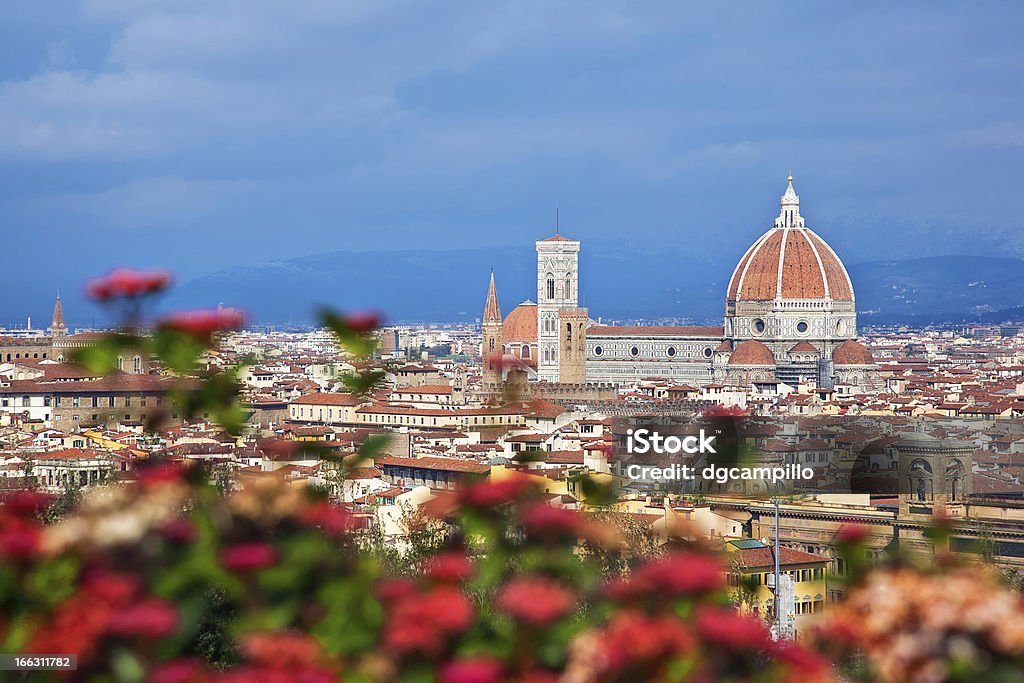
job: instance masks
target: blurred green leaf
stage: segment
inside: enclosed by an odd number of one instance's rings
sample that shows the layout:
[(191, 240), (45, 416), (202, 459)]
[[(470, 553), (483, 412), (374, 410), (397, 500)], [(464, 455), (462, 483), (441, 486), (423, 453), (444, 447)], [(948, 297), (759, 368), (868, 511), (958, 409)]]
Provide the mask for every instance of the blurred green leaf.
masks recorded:
[(156, 356), (170, 369), (181, 374), (187, 374), (195, 371), (199, 360), (208, 347), (191, 335), (173, 328), (157, 328), (150, 338), (150, 346), (152, 353)]
[(43, 564), (34, 571), (28, 574), (25, 579), (25, 588), (29, 596), (49, 605), (55, 605), (74, 593), (80, 564), (77, 558), (70, 556), (62, 556)]
[(332, 330), (342, 347), (351, 355), (360, 358), (370, 357), (376, 348), (376, 340), (366, 331), (353, 329), (347, 322), (344, 317), (337, 313), (329, 310), (323, 310), (319, 313), (322, 324)]
[(124, 648), (117, 648), (113, 652), (110, 659), (111, 669), (113, 672), (116, 680), (120, 683), (139, 683), (144, 679), (145, 671), (135, 654)]

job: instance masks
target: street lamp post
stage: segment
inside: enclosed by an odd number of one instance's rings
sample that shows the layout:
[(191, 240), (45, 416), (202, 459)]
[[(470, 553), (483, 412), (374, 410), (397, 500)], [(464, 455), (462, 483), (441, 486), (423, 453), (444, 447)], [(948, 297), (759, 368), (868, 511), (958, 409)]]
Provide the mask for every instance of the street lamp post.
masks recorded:
[(780, 597), (780, 565), (779, 552), (780, 548), (779, 537), (779, 517), (780, 499), (777, 495), (774, 499), (775, 515), (774, 546), (774, 558), (775, 562), (774, 571), (774, 597), (775, 617), (777, 633), (777, 638), (781, 640), (783, 637), (783, 618)]

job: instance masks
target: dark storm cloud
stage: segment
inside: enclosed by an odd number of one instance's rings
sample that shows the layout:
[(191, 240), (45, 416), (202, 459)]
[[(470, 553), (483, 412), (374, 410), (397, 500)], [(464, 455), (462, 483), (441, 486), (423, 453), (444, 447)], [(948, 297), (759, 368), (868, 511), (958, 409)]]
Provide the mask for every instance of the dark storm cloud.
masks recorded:
[[(745, 246), (770, 224), (786, 173), (793, 170), (807, 217), (849, 262), (934, 253), (1024, 253), (1016, 201), (1024, 151), (1021, 29), (1024, 10), (1012, 3), (731, 3), (477, 2), (87, 0), (61, 3), (6, 3), (0, 38), (8, 54), (0, 67), (0, 199), (6, 254), (38, 255), (51, 267), (47, 280), (25, 294), (46, 298), (56, 283), (72, 289), (84, 276), (116, 263), (170, 266), (186, 277), (229, 266), (337, 249), (497, 245), (526, 242), (548, 231), (556, 202), (573, 233), (593, 243), (661, 241), (689, 257), (732, 264)], [(5, 287), (32, 277), (38, 258), (8, 258), (0, 280)], [(20, 306), (6, 305), (1, 319), (19, 314)]]

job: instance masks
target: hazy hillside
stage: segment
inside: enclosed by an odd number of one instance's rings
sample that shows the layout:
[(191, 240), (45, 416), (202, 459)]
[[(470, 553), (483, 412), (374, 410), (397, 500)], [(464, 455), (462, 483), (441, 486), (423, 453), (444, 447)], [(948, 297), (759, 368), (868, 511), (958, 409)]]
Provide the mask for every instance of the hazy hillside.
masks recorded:
[[(451, 321), (476, 319), (482, 309), (489, 270), (494, 267), (502, 308), (506, 312), (525, 298), (535, 298), (535, 258), (532, 248), (525, 246), (499, 250), (460, 249), (440, 251), (336, 252), (222, 271), (183, 284), (167, 303), (179, 306), (201, 306), (219, 302), (243, 307), (264, 322), (309, 321), (318, 305), (327, 304), (341, 309), (371, 307), (385, 311), (393, 321)], [(882, 261), (851, 265), (850, 270), (864, 322), (928, 322), (944, 320), (1021, 318), (1019, 307), (1024, 301), (1024, 260), (966, 256), (947, 256), (898, 261)], [(588, 249), (581, 272), (584, 301), (595, 317), (628, 318), (686, 317), (697, 321), (718, 319), (723, 313), (726, 282), (733, 265), (691, 262), (684, 253), (658, 253), (620, 244), (617, 248)]]
[(1021, 319), (1021, 312), (1009, 310), (1024, 304), (1024, 261), (1017, 259), (968, 256), (942, 256), (900, 261), (883, 261), (858, 264), (848, 268), (855, 285), (858, 307), (864, 321), (893, 322), (925, 322), (943, 320), (977, 319), (996, 322), (1008, 318)]

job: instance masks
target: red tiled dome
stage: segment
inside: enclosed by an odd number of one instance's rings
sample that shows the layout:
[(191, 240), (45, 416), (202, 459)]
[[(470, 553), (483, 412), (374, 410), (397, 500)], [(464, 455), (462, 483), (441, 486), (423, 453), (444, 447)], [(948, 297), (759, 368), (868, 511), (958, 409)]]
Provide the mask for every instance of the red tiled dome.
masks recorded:
[(775, 360), (771, 350), (764, 344), (756, 340), (746, 340), (737, 344), (728, 362), (729, 365), (741, 365), (774, 366)]
[(844, 266), (829, 246), (808, 228), (773, 228), (756, 241), (740, 261), (731, 279), (728, 290), (728, 301), (768, 301), (776, 299), (816, 299), (829, 298), (836, 301), (853, 301), (852, 286)]
[(536, 343), (538, 338), (538, 306), (531, 301), (527, 301), (514, 308), (504, 320), (502, 340), (504, 344), (515, 343)]
[(734, 303), (740, 301), (772, 301), (778, 299), (826, 299), (845, 302), (853, 302), (853, 288), (845, 267), (829, 245), (805, 225), (799, 213), (799, 199), (793, 190), (792, 179), (782, 200), (782, 211), (773, 228), (765, 233), (747, 250), (734, 271), (727, 292), (727, 301)]
[(862, 344), (854, 340), (847, 340), (834, 349), (833, 354), (833, 362), (837, 365), (870, 365), (874, 364), (874, 359), (869, 349)]

